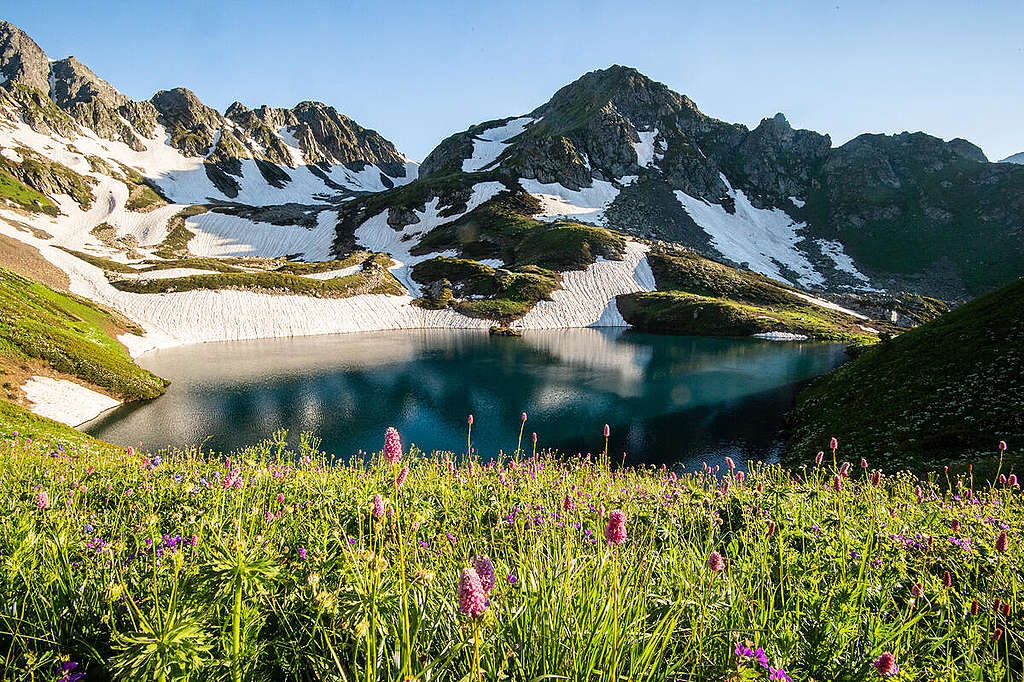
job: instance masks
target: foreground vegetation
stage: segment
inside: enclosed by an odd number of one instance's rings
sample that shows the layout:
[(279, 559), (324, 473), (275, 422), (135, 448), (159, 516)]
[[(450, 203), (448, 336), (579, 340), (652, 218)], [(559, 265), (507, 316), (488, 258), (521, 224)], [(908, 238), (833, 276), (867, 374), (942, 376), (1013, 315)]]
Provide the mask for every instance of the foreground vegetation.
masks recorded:
[(949, 679), (1010, 680), (1021, 676), (1022, 635), (1016, 624), (1022, 596), (1021, 497), (1014, 477), (993, 487), (980, 480), (884, 474), (844, 463), (834, 451), (794, 473), (761, 464), (684, 473), (652, 469), (609, 470), (606, 457), (562, 459), (532, 449), (488, 463), (403, 449), (392, 433), (381, 454), (334, 462), (305, 437), (289, 448), (283, 434), (224, 459), (192, 452), (145, 453), (116, 449), (9, 407), (0, 412), (0, 496), (7, 511), (0, 523), (0, 650), (4, 679), (112, 679), (664, 680), (753, 679), (800, 680)]

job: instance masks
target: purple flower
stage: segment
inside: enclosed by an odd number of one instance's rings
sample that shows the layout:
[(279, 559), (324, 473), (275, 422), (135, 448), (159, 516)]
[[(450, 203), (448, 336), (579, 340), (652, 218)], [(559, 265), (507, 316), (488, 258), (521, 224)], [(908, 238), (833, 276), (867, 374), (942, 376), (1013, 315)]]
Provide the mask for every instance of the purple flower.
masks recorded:
[(485, 593), (490, 594), (496, 583), (496, 577), (493, 564), (489, 558), (485, 555), (476, 558), (474, 561), (474, 567), (480, 579), (480, 581)]

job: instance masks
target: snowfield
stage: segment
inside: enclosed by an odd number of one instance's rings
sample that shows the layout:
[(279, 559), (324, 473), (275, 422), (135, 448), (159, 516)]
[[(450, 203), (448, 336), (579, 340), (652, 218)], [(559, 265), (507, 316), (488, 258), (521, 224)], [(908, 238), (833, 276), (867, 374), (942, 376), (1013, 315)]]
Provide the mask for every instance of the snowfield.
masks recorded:
[(38, 415), (49, 418), (73, 427), (83, 424), (109, 409), (121, 405), (120, 401), (67, 380), (47, 377), (34, 376), (24, 382), (22, 389), (29, 403), (31, 411)]
[(536, 120), (527, 116), (511, 120), (500, 126), (488, 129), (480, 135), (473, 138), (474, 146), (473, 153), (471, 157), (463, 161), (462, 168), (464, 172), (475, 172), (485, 170), (493, 164), (508, 145), (511, 139), (524, 132), (527, 126)]
[(606, 226), (604, 211), (618, 195), (619, 189), (609, 181), (594, 180), (591, 187), (584, 187), (579, 190), (571, 190), (557, 183), (542, 183), (529, 179), (520, 179), (519, 182), (525, 191), (535, 196), (541, 202), (541, 212), (533, 217), (539, 220), (553, 221), (569, 219)]
[[(692, 197), (680, 190), (675, 190), (674, 194), (690, 216), (711, 238), (711, 244), (726, 258), (751, 270), (780, 281), (788, 282), (805, 288), (824, 285), (825, 279), (796, 246), (805, 239), (800, 233), (807, 225), (795, 221), (781, 209), (762, 209), (754, 207), (741, 190), (733, 189), (723, 174), (721, 178), (726, 185), (728, 194), (735, 200), (735, 212), (731, 214), (721, 205)], [(783, 272), (782, 267), (797, 274), (795, 282)]]

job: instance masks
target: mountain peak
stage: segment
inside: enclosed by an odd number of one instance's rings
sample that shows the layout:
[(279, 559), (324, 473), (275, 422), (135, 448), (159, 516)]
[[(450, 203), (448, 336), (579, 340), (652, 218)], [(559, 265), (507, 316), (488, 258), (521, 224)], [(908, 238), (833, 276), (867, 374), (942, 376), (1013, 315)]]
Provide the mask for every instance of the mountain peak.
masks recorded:
[(15, 25), (5, 21), (0, 22), (0, 82), (9, 81), (26, 85), (47, 94), (49, 88), (49, 60), (46, 54), (31, 37)]

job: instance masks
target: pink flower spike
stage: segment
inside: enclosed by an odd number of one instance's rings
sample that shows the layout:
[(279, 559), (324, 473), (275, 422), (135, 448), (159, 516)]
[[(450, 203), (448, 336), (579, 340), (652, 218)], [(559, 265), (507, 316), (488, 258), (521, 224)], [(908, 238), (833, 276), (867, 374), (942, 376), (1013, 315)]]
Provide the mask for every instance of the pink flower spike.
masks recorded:
[(712, 551), (707, 560), (707, 565), (710, 570), (714, 572), (720, 572), (724, 570), (725, 566), (724, 559), (720, 553)]
[(727, 456), (726, 458), (725, 456), (725, 461), (730, 471), (735, 469), (735, 464), (732, 458)]
[(537, 437), (537, 433), (533, 431), (532, 436), (532, 440), (534, 444), (536, 444), (538, 439)]
[(464, 568), (459, 578), (458, 587), (459, 610), (466, 616), (472, 618), (478, 617), (484, 613), (487, 603), (486, 595), (480, 578), (475, 568)]
[(47, 492), (44, 489), (38, 492), (36, 499), (36, 505), (38, 509), (47, 509), (50, 505), (50, 504)]
[(816, 456), (815, 458), (815, 462), (816, 466), (820, 466), (822, 462), (824, 454), (824, 452), (823, 451), (819, 451)]
[(404, 466), (400, 472), (396, 480), (396, 488), (400, 489), (406, 480), (409, 473), (409, 469), (408, 466)]
[(467, 421), (468, 425), (472, 425), (474, 421), (474, 418), (472, 414), (469, 414), (468, 417)]
[(608, 424), (604, 424), (603, 434), (606, 439), (610, 436), (610, 428)]
[(611, 543), (618, 545), (625, 541), (627, 537), (625, 525), (625, 514), (620, 510), (614, 510), (610, 512), (605, 531), (605, 538)]
[(373, 499), (372, 504), (372, 513), (375, 518), (379, 520), (379, 519), (383, 518), (385, 513), (383, 500), (380, 494), (376, 494)]
[(838, 449), (838, 443), (837, 439), (834, 437), (830, 439), (830, 444), (829, 448), (834, 451)]
[(390, 465), (396, 464), (400, 459), (402, 455), (402, 444), (397, 430), (393, 427), (388, 427), (385, 433), (384, 460)]
[(1006, 442), (1001, 440), (998, 446), (1000, 451), (1004, 451), (1007, 450), (1007, 446)]
[(521, 417), (522, 422), (528, 421), (527, 420), (527, 414), (526, 412), (522, 412)]

